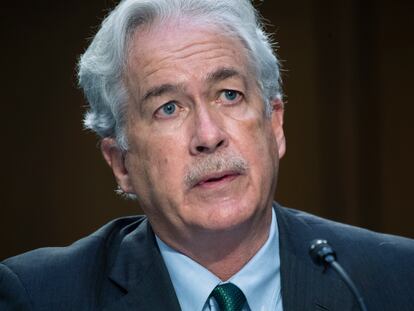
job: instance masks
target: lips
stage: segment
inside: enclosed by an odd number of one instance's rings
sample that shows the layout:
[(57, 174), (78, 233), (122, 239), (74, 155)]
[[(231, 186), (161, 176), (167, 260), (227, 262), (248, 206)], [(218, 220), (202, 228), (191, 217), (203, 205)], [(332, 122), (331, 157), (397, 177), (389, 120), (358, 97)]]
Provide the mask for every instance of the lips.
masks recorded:
[(225, 171), (223, 172), (218, 172), (210, 174), (204, 176), (196, 183), (194, 187), (205, 187), (212, 186), (223, 183), (228, 182), (240, 175), (240, 173), (235, 171)]
[(214, 154), (210, 156), (194, 159), (194, 163), (185, 168), (184, 183), (186, 189), (203, 188), (201, 189), (224, 187), (238, 177), (247, 174), (249, 166), (247, 161), (242, 157), (229, 151), (225, 154), (221, 153)]

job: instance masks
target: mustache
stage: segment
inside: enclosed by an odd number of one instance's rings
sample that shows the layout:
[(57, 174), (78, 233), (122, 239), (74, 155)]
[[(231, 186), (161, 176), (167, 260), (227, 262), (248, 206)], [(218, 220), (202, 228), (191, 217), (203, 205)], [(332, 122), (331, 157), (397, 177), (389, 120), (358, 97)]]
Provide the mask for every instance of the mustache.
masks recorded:
[(186, 168), (187, 171), (184, 177), (184, 181), (185, 185), (189, 188), (193, 187), (203, 180), (206, 176), (210, 174), (228, 171), (237, 174), (243, 174), (249, 169), (248, 163), (245, 159), (238, 155), (234, 154), (214, 154), (204, 158), (199, 159), (194, 163), (190, 166)]

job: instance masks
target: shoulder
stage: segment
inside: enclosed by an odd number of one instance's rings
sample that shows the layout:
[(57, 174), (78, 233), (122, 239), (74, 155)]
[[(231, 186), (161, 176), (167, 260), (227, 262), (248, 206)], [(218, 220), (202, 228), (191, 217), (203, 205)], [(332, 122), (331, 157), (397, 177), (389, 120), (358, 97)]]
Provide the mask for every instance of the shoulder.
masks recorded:
[(412, 285), (414, 281), (414, 240), (404, 237), (380, 233), (357, 227), (344, 224), (329, 220), (297, 210), (276, 206), (280, 236), (281, 252), (285, 251), (297, 257), (302, 264), (312, 266), (313, 264), (308, 254), (309, 246), (314, 239), (326, 239), (336, 252), (338, 262), (343, 266), (357, 285), (362, 291), (363, 296), (373, 305), (380, 304), (386, 305), (397, 302), (401, 305), (414, 305), (414, 289)]
[[(7, 259), (0, 263), (0, 297), (10, 297), (10, 299), (5, 299), (3, 303), (15, 301), (17, 297), (26, 303), (39, 303), (42, 299), (52, 301), (54, 296), (50, 296), (51, 291), (61, 298), (63, 293), (70, 293), (73, 298), (79, 292), (79, 301), (83, 299), (84, 293), (99, 289), (95, 288), (97, 281), (111, 265), (112, 258), (116, 253), (124, 237), (136, 229), (145, 219), (144, 215), (117, 219), (105, 225), (92, 234), (66, 247), (51, 247), (38, 249)], [(9, 310), (0, 303), (1, 310)], [(50, 297), (45, 297), (46, 291)]]
[(23, 273), (27, 270), (32, 270), (41, 271), (45, 269), (50, 271), (55, 270), (56, 272), (61, 269), (66, 273), (68, 268), (79, 269), (84, 268), (81, 263), (99, 257), (102, 253), (106, 253), (110, 252), (121, 242), (123, 238), (137, 227), (146, 217), (140, 216), (134, 216), (116, 219), (112, 221), (100, 228), (95, 232), (81, 239), (66, 247), (49, 247), (33, 250), (5, 260), (2, 263), (17, 273), (19, 272)]
[(333, 221), (310, 214), (305, 212), (279, 206), (280, 210), (279, 214), (285, 224), (295, 230), (311, 233), (313, 237), (327, 239), (331, 244), (335, 244), (337, 247), (349, 249), (354, 248), (354, 252), (358, 253), (360, 251), (364, 252), (371, 251), (375, 253), (380, 252), (395, 252), (413, 256), (409, 259), (414, 260), (414, 240), (409, 238), (394, 235), (375, 232), (370, 230)]
[[(326, 239), (336, 253), (338, 262), (345, 269), (360, 291), (370, 310), (412, 310), (408, 307), (414, 305), (414, 289), (412, 285), (414, 281), (414, 240), (398, 236), (380, 233), (336, 222), (300, 211), (283, 207), (276, 204), (275, 208), (279, 230), (280, 252), (282, 267), (289, 262), (295, 262), (295, 269), (302, 271), (317, 271), (313, 274), (312, 286), (338, 278), (330, 269), (320, 269), (314, 265), (309, 255), (309, 246), (314, 239)], [(335, 292), (331, 295), (344, 296), (344, 292)]]

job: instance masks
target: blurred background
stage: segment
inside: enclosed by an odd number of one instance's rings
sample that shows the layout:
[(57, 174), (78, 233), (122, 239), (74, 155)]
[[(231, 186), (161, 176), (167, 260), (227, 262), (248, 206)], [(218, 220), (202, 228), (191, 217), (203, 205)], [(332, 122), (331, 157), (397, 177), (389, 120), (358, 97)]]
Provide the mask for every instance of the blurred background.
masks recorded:
[[(414, 207), (413, 203), (414, 147), (413, 57), (414, 53), (413, 19), (414, 5), (412, 1), (350, 0), (324, 0), (290, 1), (267, 0), (255, 3), (269, 24), (267, 30), (274, 33), (284, 70), (283, 74), (286, 99), (285, 129), (287, 140), (287, 153), (281, 162), (279, 185), (275, 196), (280, 203), (325, 217), (378, 231), (414, 237)], [(81, 121), (86, 104), (76, 82), (76, 62), (107, 13), (117, 2), (108, 0), (22, 1), (2, 5), (0, 13), (2, 37), (1, 58), (1, 107), (2, 147), (1, 155), (2, 173), (0, 231), (0, 259), (35, 248), (50, 245), (65, 245), (88, 234), (113, 218), (142, 212), (134, 202), (126, 202), (114, 193), (115, 182), (100, 153), (94, 134), (83, 131)]]

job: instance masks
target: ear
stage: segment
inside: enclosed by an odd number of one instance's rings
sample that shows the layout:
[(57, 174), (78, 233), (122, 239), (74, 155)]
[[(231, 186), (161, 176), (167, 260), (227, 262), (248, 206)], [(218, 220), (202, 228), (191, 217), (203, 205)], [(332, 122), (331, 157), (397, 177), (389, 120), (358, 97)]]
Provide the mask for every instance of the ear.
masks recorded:
[(284, 106), (282, 100), (278, 98), (275, 99), (271, 101), (272, 117), (271, 115), (272, 121), (272, 128), (277, 142), (279, 159), (283, 157), (285, 153), (286, 149), (286, 142), (283, 128)]
[(128, 171), (125, 165), (125, 152), (118, 145), (114, 138), (105, 137), (101, 142), (101, 151), (105, 160), (112, 170), (116, 180), (119, 186), (123, 192), (128, 193), (134, 193)]

